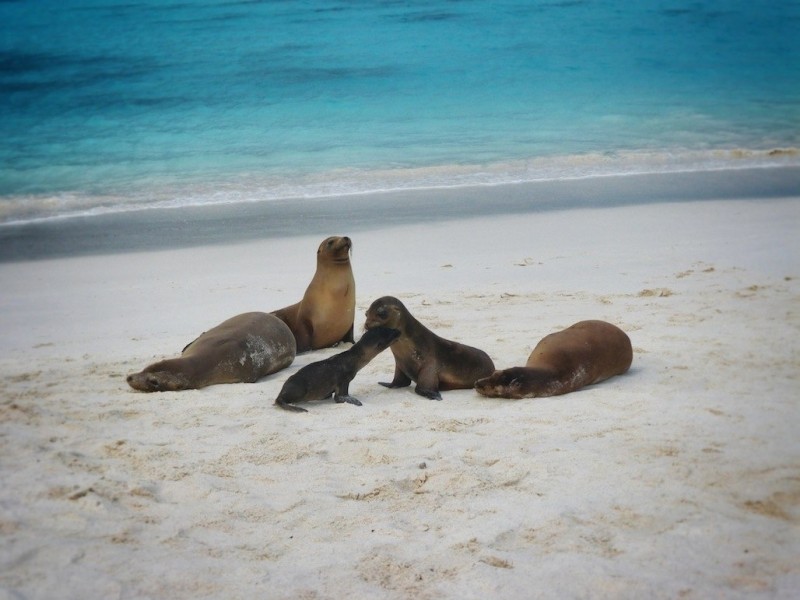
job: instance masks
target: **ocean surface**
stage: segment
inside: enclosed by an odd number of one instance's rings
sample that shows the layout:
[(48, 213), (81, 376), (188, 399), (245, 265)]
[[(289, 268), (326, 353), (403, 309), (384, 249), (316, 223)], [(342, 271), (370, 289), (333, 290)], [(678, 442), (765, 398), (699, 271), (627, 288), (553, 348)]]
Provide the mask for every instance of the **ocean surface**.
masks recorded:
[(292, 200), (376, 192), (569, 179), (608, 175), (800, 165), (800, 1), (660, 0), (615, 1), (471, 0), (2, 0), (0, 14), (0, 228), (74, 216), (90, 217), (141, 209)]

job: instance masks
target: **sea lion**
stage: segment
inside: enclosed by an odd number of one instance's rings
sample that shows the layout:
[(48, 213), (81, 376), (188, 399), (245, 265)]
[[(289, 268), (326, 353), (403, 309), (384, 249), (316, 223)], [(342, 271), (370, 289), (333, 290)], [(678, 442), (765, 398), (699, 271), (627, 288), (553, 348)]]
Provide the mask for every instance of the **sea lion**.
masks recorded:
[(127, 382), (133, 388), (142, 392), (171, 391), (201, 388), (213, 384), (246, 382), (251, 383), (290, 365), (295, 357), (295, 339), (290, 329), (276, 315), (260, 312), (248, 312), (231, 318), (202, 334), (184, 348), (180, 357), (161, 361), (146, 367), (143, 371), (127, 376)]
[(395, 360), (395, 371), (393, 381), (389, 383), (381, 382), (384, 387), (395, 388), (409, 386), (412, 380), (416, 382), (415, 393), (430, 399), (441, 400), (440, 390), (464, 389), (472, 388), (476, 380), (489, 376), (494, 370), (494, 364), (486, 353), (476, 348), (441, 338), (416, 320), (397, 298), (386, 296), (374, 301), (366, 313), (365, 329), (369, 330), (380, 325), (401, 330), (401, 336), (391, 347)]
[(626, 372), (631, 365), (633, 353), (630, 339), (621, 329), (607, 322), (596, 320), (580, 321), (561, 331), (547, 335), (533, 349), (525, 366), (495, 371), (491, 376), (477, 381), (474, 388), (481, 394), (490, 397), (498, 397), (515, 399), (554, 396), (568, 393)]
[(355, 292), (355, 283), (350, 260), (350, 254), (352, 243), (349, 237), (334, 237), (323, 240), (318, 249), (316, 271), (300, 302), (271, 312), (288, 325), (295, 337), (298, 353), (329, 347), (341, 342), (354, 342)]
[(276, 405), (284, 409), (297, 412), (307, 412), (306, 410), (291, 403), (326, 399), (333, 395), (335, 403), (345, 402), (361, 406), (361, 401), (349, 395), (349, 384), (359, 370), (365, 366), (376, 356), (397, 340), (400, 335), (399, 330), (382, 327), (377, 327), (366, 332), (354, 346), (347, 350), (324, 360), (312, 363), (303, 367), (286, 381), (275, 401)]

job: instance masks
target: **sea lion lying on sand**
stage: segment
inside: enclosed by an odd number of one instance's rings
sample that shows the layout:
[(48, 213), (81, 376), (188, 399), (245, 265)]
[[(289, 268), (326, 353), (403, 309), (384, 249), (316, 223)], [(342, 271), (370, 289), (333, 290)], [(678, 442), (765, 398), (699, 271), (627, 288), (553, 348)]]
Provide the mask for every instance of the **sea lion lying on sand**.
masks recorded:
[(590, 320), (578, 322), (566, 329), (546, 336), (536, 346), (531, 353), (525, 366), (496, 371), (490, 376), (475, 382), (475, 389), (484, 396), (516, 399), (553, 396), (568, 393), (626, 372), (630, 367), (633, 355), (630, 339), (621, 329), (605, 321)]
[(127, 382), (133, 388), (142, 392), (171, 391), (201, 388), (212, 384), (246, 382), (250, 383), (290, 365), (295, 357), (295, 339), (290, 329), (276, 316), (261, 312), (251, 312), (238, 315), (205, 332), (184, 348), (180, 357), (161, 361), (146, 367), (143, 371), (127, 376)]

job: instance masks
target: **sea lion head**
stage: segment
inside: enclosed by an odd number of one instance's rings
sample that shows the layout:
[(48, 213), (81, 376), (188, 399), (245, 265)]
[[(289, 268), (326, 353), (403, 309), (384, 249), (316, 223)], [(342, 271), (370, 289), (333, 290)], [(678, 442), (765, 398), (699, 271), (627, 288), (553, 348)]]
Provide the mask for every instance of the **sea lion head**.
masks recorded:
[(188, 389), (191, 387), (188, 379), (184, 374), (168, 371), (157, 371), (149, 372), (146, 370), (139, 373), (132, 374), (127, 377), (127, 383), (135, 390), (146, 392), (177, 391)]
[(360, 339), (358, 344), (365, 344), (376, 348), (378, 352), (382, 352), (392, 344), (397, 341), (401, 334), (399, 330), (383, 326), (379, 326), (369, 329)]
[(366, 313), (365, 329), (370, 330), (376, 327), (382, 326), (397, 329), (402, 329), (401, 325), (407, 312), (403, 304), (396, 298), (389, 296), (385, 296), (374, 301), (369, 308)]
[(317, 256), (318, 262), (330, 262), (340, 264), (348, 264), (350, 260), (350, 255), (352, 248), (352, 242), (349, 237), (331, 236), (322, 241), (318, 249)]
[(515, 367), (503, 370), (497, 370), (490, 376), (476, 381), (474, 385), (475, 390), (482, 395), (489, 397), (497, 397), (519, 399), (524, 397), (525, 382), (529, 374), (527, 369), (519, 367)]

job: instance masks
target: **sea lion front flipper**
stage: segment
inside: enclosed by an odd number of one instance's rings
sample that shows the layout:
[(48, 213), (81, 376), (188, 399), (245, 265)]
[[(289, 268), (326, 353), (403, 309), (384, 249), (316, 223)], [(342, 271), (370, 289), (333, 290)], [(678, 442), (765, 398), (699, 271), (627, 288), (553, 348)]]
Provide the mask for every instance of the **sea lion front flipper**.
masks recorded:
[(345, 335), (340, 342), (351, 343), (355, 344), (354, 333), (354, 324), (353, 324)]
[(441, 401), (442, 399), (441, 393), (437, 390), (431, 390), (420, 388), (419, 384), (415, 389), (415, 391), (417, 394), (432, 400), (437, 400)]
[(379, 384), (385, 387), (390, 388), (397, 388), (406, 387), (411, 384), (411, 378), (400, 369), (399, 366), (396, 366), (394, 377), (392, 382), (379, 382)]
[(349, 403), (358, 406), (362, 406), (362, 403), (356, 398), (352, 396), (346, 395), (337, 395), (334, 399), (336, 403)]
[(414, 391), (419, 395), (434, 400), (443, 400), (438, 388), (439, 381), (435, 364), (433, 361), (429, 361), (421, 369), (417, 376), (417, 385)]
[(334, 392), (334, 401), (337, 403), (344, 403), (344, 402), (360, 406), (363, 404), (357, 399), (349, 394), (349, 381), (342, 385), (336, 390)]

